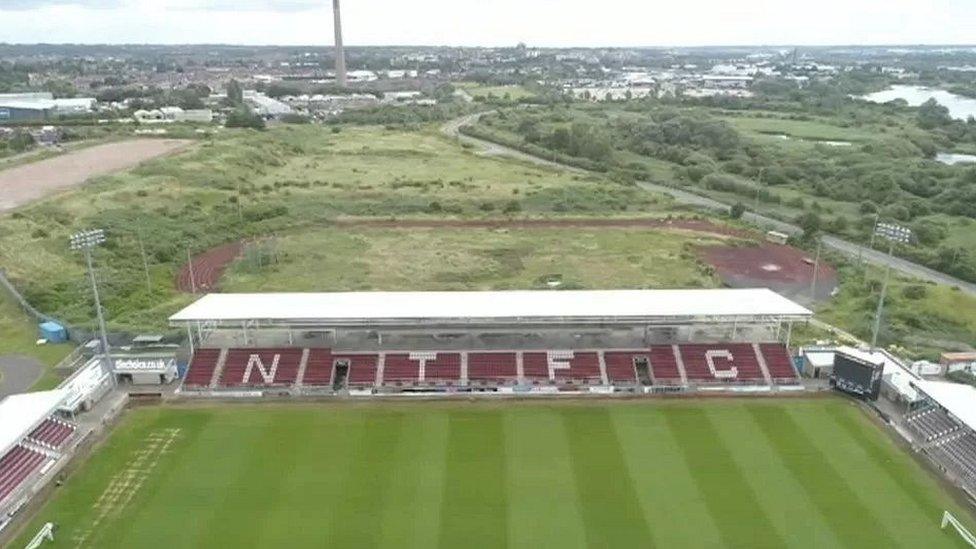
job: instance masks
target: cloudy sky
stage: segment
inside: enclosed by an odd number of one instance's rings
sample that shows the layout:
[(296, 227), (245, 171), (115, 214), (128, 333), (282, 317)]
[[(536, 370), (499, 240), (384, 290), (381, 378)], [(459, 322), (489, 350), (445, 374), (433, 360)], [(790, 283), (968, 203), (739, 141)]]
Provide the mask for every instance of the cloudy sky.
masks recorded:
[[(609, 46), (795, 44), (970, 44), (976, 41), (976, 0), (468, 0), (342, 0), (345, 41), (353, 45), (512, 45), (521, 41), (538, 46)], [(0, 0), (0, 42), (31, 43), (197, 43), (326, 45), (332, 43), (331, 0)]]

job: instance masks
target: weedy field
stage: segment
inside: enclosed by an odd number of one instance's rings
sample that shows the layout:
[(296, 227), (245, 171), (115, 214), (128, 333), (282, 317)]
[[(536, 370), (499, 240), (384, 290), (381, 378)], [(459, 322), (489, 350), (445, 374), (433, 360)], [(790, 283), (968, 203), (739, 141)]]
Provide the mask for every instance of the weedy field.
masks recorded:
[(695, 255), (694, 246), (723, 243), (724, 239), (706, 235), (656, 229), (572, 227), (561, 228), (497, 229), (467, 228), (324, 228), (280, 235), (273, 246), (278, 263), (270, 263), (271, 245), (263, 245), (264, 256), (247, 254), (225, 276), (222, 288), (229, 291), (346, 291), (380, 289), (390, 290), (513, 289), (549, 288), (551, 283), (565, 289), (716, 287), (717, 280)]
[[(674, 210), (670, 199), (596, 177), (573, 175), (507, 160), (483, 157), (440, 135), (435, 128), (402, 131), (371, 127), (282, 126), (263, 132), (228, 130), (207, 138), (189, 153), (147, 163), (131, 171), (97, 178), (81, 189), (18, 210), (0, 219), (0, 262), (35, 307), (72, 323), (86, 323), (92, 314), (81, 258), (68, 250), (67, 238), (75, 230), (96, 226), (106, 228), (109, 242), (95, 253), (111, 327), (119, 329), (160, 329), (166, 317), (191, 298), (176, 291), (172, 279), (188, 255), (237, 239), (326, 225), (336, 217), (486, 217), (582, 215), (664, 215)], [(142, 259), (143, 248), (150, 272), (148, 289)]]

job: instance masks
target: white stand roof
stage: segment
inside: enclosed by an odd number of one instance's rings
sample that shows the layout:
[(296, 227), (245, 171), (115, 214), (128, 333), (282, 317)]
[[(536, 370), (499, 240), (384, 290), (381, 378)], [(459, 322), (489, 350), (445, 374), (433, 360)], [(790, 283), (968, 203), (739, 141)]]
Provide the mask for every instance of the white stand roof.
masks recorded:
[(252, 321), (288, 324), (343, 324), (370, 325), (406, 323), (548, 322), (587, 322), (693, 320), (728, 321), (755, 319), (801, 320), (813, 316), (810, 310), (768, 289), (695, 289), (690, 290), (518, 291), (378, 292), (211, 294), (206, 295), (169, 318), (171, 323), (207, 322), (236, 323)]
[(969, 385), (949, 382), (928, 381), (920, 379), (914, 382), (917, 387), (953, 415), (964, 423), (972, 430), (976, 430), (976, 388)]
[(65, 398), (66, 391), (59, 389), (48, 391), (11, 395), (0, 401), (0, 455), (4, 454), (15, 445), (45, 418), (52, 414)]

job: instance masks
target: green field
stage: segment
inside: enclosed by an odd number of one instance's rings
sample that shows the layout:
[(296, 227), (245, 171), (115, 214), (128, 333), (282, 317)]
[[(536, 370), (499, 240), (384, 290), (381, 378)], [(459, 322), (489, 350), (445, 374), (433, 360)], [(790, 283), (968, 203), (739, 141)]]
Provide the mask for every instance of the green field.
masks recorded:
[(950, 509), (970, 525), (971, 519), (910, 456), (894, 445), (857, 407), (839, 399), (600, 402), (387, 403), (145, 408), (131, 411), (105, 446), (67, 481), (26, 532), (33, 532), (46, 520), (60, 525), (54, 547), (450, 547), (785, 547), (954, 547), (960, 542), (938, 528), (942, 509)]

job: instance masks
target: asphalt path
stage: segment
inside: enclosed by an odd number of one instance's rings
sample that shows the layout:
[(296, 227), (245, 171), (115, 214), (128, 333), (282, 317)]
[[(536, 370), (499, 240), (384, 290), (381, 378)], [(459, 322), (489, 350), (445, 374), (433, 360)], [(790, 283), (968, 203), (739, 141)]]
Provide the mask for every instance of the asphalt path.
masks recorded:
[[(904, 259), (830, 235), (823, 235), (822, 240), (825, 247), (854, 259), (858, 259), (883, 267), (889, 267), (905, 275), (922, 280), (956, 287), (971, 295), (976, 295), (976, 285)], [(583, 169), (541, 158), (492, 142), (460, 133), (461, 128), (476, 122), (485, 112), (463, 116), (445, 123), (441, 129), (444, 134), (482, 148), (485, 154), (494, 155), (504, 155), (543, 166), (558, 168), (577, 173), (587, 173)], [(708, 197), (683, 190), (647, 182), (637, 182), (638, 186), (649, 191), (670, 195), (679, 203), (728, 213), (731, 205)], [(792, 235), (802, 234), (802, 230), (799, 226), (753, 212), (748, 211), (743, 214), (743, 220), (758, 226)]]
[(0, 398), (14, 394), (26, 392), (42, 375), (45, 368), (43, 364), (34, 359), (26, 357), (13, 355), (14, 356), (0, 356)]

